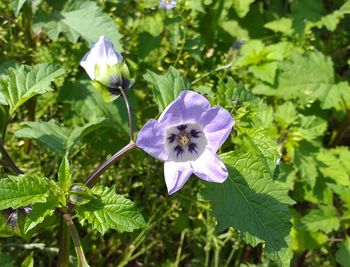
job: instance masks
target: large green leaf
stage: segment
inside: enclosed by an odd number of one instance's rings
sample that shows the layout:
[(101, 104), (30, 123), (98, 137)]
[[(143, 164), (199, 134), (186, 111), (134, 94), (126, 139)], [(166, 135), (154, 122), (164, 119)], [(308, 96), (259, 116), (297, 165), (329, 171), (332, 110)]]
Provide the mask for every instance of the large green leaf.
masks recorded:
[(162, 112), (179, 94), (181, 90), (187, 90), (191, 88), (191, 84), (184, 78), (178, 70), (173, 67), (170, 67), (168, 72), (163, 75), (159, 75), (151, 71), (147, 70), (147, 73), (143, 76), (146, 81), (150, 82), (153, 86), (152, 91), (154, 100), (157, 104), (160, 112)]
[(52, 90), (51, 86), (51, 82), (56, 78), (64, 74), (64, 70), (54, 65), (50, 64), (40, 64), (33, 66), (29, 66), (23, 65), (16, 69), (10, 68), (8, 71), (8, 75), (6, 80), (0, 83), (0, 91), (4, 96), (7, 102), (10, 106), (10, 111), (11, 115), (24, 103), (33, 96), (47, 92)]
[(266, 251), (269, 257), (278, 263), (279, 266), (289, 266), (290, 257), (289, 244), (289, 235), (291, 226), (288, 205), (294, 203), (288, 196), (288, 190), (280, 184), (274, 182), (271, 176), (270, 168), (266, 168), (266, 161), (258, 158), (254, 154), (235, 151), (220, 155), (227, 168), (229, 173), (229, 178), (222, 184), (209, 183), (204, 190), (204, 197), (212, 202), (213, 208), (213, 215), (217, 218), (219, 230), (223, 230), (229, 227), (233, 227), (241, 232), (244, 239), (249, 243), (255, 245), (260, 242), (265, 242), (266, 246)]
[(40, 203), (45, 202), (48, 197), (51, 185), (47, 179), (39, 176), (33, 175), (22, 175), (20, 176), (10, 176), (6, 178), (0, 180), (0, 210), (10, 208), (14, 209), (36, 203)]
[(249, 12), (250, 6), (255, 0), (233, 0), (233, 6), (238, 16), (241, 18), (245, 17), (248, 12)]
[(69, 130), (56, 122), (57, 121), (51, 120), (47, 122), (34, 121), (36, 122), (25, 122), (21, 123), (22, 128), (14, 133), (18, 138), (28, 138), (38, 140), (42, 144), (55, 152), (59, 154), (64, 154), (66, 147), (66, 141), (69, 135)]
[(119, 41), (121, 37), (117, 27), (112, 18), (103, 12), (101, 7), (99, 7), (94, 1), (74, 0), (70, 0), (65, 5), (61, 11), (57, 11), (50, 14), (43, 14), (36, 16), (35, 21), (34, 30), (44, 29), (44, 30), (52, 40), (57, 40), (61, 32), (66, 36), (68, 40), (74, 43), (77, 41), (80, 36), (90, 43), (96, 42), (101, 35), (103, 35), (110, 39), (118, 52), (122, 52), (122, 48)]
[(16, 131), (15, 135), (20, 138), (27, 138), (36, 140), (49, 149), (60, 155), (64, 155), (70, 151), (73, 145), (77, 143), (85, 136), (95, 130), (106, 125), (110, 125), (110, 121), (101, 118), (86, 124), (80, 127), (77, 127), (72, 130), (70, 130), (66, 127), (61, 126), (59, 123), (53, 120), (46, 122), (37, 121), (33, 122), (25, 122), (21, 123), (22, 128)]
[(131, 232), (136, 229), (141, 228), (145, 226), (145, 222), (139, 210), (135, 208), (133, 202), (125, 198), (121, 195), (117, 195), (115, 192), (115, 187), (108, 188), (98, 185), (91, 190), (95, 194), (95, 198), (86, 204), (77, 207), (77, 214), (79, 217), (82, 224), (86, 221), (91, 224), (93, 228), (104, 234), (109, 229), (113, 229), (122, 232)]
[(297, 104), (303, 107), (317, 100), (321, 101), (321, 107), (324, 109), (334, 108), (339, 110), (350, 105), (349, 85), (345, 82), (336, 84), (334, 80), (334, 75), (333, 64), (330, 58), (319, 52), (308, 52), (310, 53), (301, 54), (297, 53), (292, 56), (291, 60), (280, 63), (279, 68), (279, 74), (277, 77), (277, 83), (274, 87), (263, 84), (259, 84), (252, 90), (256, 93), (259, 94), (275, 96), (287, 100), (296, 100)]

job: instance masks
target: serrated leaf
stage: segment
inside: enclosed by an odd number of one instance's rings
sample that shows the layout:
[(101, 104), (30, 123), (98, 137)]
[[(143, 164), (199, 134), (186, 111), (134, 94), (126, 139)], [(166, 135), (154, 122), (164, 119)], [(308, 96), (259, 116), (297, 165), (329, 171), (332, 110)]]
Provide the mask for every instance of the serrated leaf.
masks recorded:
[(47, 199), (45, 203), (37, 203), (33, 205), (32, 204), (32, 209), (29, 213), (25, 218), (23, 230), (24, 234), (26, 234), (35, 227), (39, 224), (43, 222), (46, 217), (54, 214), (55, 210), (58, 206), (58, 202), (56, 198), (52, 197), (51, 197)]
[(76, 43), (80, 36), (90, 43), (96, 42), (101, 35), (106, 36), (114, 45), (117, 52), (122, 52), (122, 48), (120, 44), (121, 35), (118, 31), (117, 25), (114, 23), (113, 19), (102, 11), (102, 8), (92, 1), (76, 0), (69, 0), (64, 6), (63, 10), (49, 14), (43, 14), (36, 16), (35, 20), (34, 31), (41, 29), (45, 31), (52, 40), (56, 41), (62, 32), (70, 42)]
[(349, 109), (350, 107), (350, 87), (348, 83), (346, 82), (340, 82), (342, 83), (334, 84), (329, 88), (324, 87), (320, 88), (317, 92), (317, 97), (320, 101), (321, 102), (321, 106), (323, 109), (327, 109), (334, 108), (339, 111)]
[(289, 234), (291, 226), (288, 205), (294, 202), (288, 197), (288, 190), (281, 185), (273, 181), (270, 173), (266, 168), (263, 162), (257, 160), (256, 156), (249, 153), (235, 151), (220, 155), (227, 168), (229, 173), (229, 178), (222, 184), (208, 183), (204, 191), (204, 197), (212, 202), (213, 208), (213, 214), (216, 218), (218, 222), (218, 230), (223, 230), (230, 226), (240, 231), (244, 239), (255, 244), (260, 241), (265, 241), (267, 254), (270, 258), (277, 262), (279, 266), (289, 266), (290, 259), (288, 245)]
[(0, 180), (0, 210), (10, 208), (14, 209), (37, 203), (45, 202), (48, 196), (51, 185), (47, 179), (39, 176), (33, 175), (21, 175), (19, 176), (9, 176), (8, 178), (4, 178)]
[(350, 185), (350, 178), (349, 180), (350, 172), (349, 162), (350, 156), (350, 152), (347, 148), (343, 147), (344, 148), (340, 147), (336, 149), (323, 149), (317, 154), (316, 159), (322, 164), (319, 164), (319, 170), (323, 175), (332, 179), (338, 184), (345, 185)]
[(276, 73), (278, 65), (277, 62), (269, 62), (265, 63), (257, 65), (253, 65), (249, 67), (249, 71), (257, 78), (268, 83), (273, 84), (274, 84), (275, 78)]
[(319, 20), (322, 16), (324, 11), (323, 3), (317, 0), (310, 0), (306, 1), (300, 0), (294, 0), (291, 7), (292, 11), (293, 25), (294, 30), (298, 33), (303, 33), (305, 28), (305, 24), (308, 22), (315, 22)]
[(145, 226), (145, 222), (139, 210), (135, 208), (133, 202), (115, 193), (115, 186), (108, 188), (100, 185), (95, 187), (91, 190), (95, 195), (97, 197), (86, 204), (77, 207), (77, 214), (79, 217), (82, 224), (86, 221), (91, 224), (93, 228), (97, 230), (103, 235), (108, 229), (113, 229), (122, 232), (132, 232), (133, 230), (141, 228)]
[(340, 265), (344, 267), (348, 267), (350, 260), (350, 239), (347, 235), (344, 240), (338, 245), (338, 250), (336, 253), (336, 260)]
[(320, 208), (311, 210), (308, 214), (301, 218), (300, 222), (296, 225), (297, 229), (304, 231), (308, 231), (313, 232), (322, 231), (326, 233), (330, 233), (331, 231), (336, 230), (339, 228), (340, 224), (339, 218), (337, 217), (336, 210), (334, 207), (324, 206), (320, 206), (318, 207)]
[(146, 74), (142, 75), (144, 79), (149, 82), (153, 85), (152, 91), (154, 100), (157, 104), (160, 112), (162, 112), (179, 94), (183, 90), (187, 90), (191, 88), (191, 84), (184, 78), (178, 70), (171, 66), (170, 67), (167, 73), (163, 75), (159, 75), (151, 71), (147, 70)]
[(6, 99), (6, 101), (10, 106), (10, 114), (13, 115), (16, 110), (24, 103), (32, 97), (39, 94), (44, 94), (45, 92), (52, 91), (51, 82), (56, 78), (64, 74), (64, 70), (54, 65), (50, 64), (40, 64), (33, 66), (29, 66), (23, 65), (16, 69), (10, 68), (8, 71), (7, 81), (0, 83), (0, 90)]
[(302, 138), (308, 141), (311, 141), (323, 136), (323, 135), (327, 128), (327, 121), (319, 117), (315, 116), (307, 116), (299, 115), (299, 119), (300, 119), (298, 126), (299, 131), (301, 138)]
[[(270, 95), (287, 100), (296, 100), (297, 104), (303, 107), (316, 101), (316, 100), (320, 100), (322, 108), (337, 107), (343, 102), (344, 95), (346, 97), (347, 93), (343, 89), (345, 84), (336, 85), (334, 81), (334, 73), (333, 64), (330, 58), (319, 52), (310, 52), (303, 55), (298, 53), (294, 53), (290, 61), (283, 61), (279, 66), (279, 74), (277, 77), (277, 85), (273, 87), (265, 85), (259, 85), (254, 88), (252, 92), (259, 94)], [(343, 94), (340, 94), (340, 89)]]
[(281, 157), (277, 151), (277, 144), (267, 135), (265, 130), (261, 130), (252, 128), (237, 128), (240, 138), (242, 138), (245, 145), (246, 150), (258, 156), (261, 162), (265, 167), (266, 172), (270, 175), (271, 179), (274, 175), (274, 173), (276, 166), (276, 161)]
[(279, 125), (284, 129), (285, 129), (294, 122), (297, 118), (297, 112), (295, 106), (292, 102), (288, 101), (277, 107), (275, 114), (275, 118)]
[(69, 129), (60, 125), (54, 120), (51, 120), (47, 122), (34, 121), (36, 122), (25, 122), (21, 123), (22, 128), (14, 133), (18, 138), (28, 138), (38, 140), (39, 142), (60, 155), (64, 155), (66, 150), (66, 141), (69, 136)]

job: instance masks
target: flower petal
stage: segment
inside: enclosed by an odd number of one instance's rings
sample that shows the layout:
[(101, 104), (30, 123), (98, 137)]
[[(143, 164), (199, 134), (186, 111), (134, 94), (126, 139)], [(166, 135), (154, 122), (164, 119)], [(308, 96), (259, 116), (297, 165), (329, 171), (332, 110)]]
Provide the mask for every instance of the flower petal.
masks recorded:
[(153, 120), (149, 120), (139, 132), (137, 136), (136, 145), (143, 150), (154, 157), (161, 160), (167, 160), (168, 156), (166, 153), (165, 146), (164, 141), (165, 143), (165, 129), (160, 128), (158, 121), (151, 119)]
[(193, 169), (193, 173), (201, 179), (205, 181), (212, 182), (220, 183), (224, 182), (227, 178), (228, 174), (227, 170), (225, 166), (215, 153), (213, 153), (210, 149), (206, 149), (197, 160), (191, 162), (191, 165)]
[(170, 195), (180, 190), (192, 174), (192, 169), (189, 162), (180, 162), (168, 161), (164, 163), (164, 174), (167, 188)]
[(181, 92), (177, 98), (171, 103), (169, 105), (163, 112), (159, 118), (158, 122), (167, 127), (184, 123), (189, 123), (198, 121), (201, 115), (210, 109), (210, 104), (208, 100), (203, 96), (195, 92), (186, 90)]
[(91, 79), (94, 80), (95, 78), (95, 64), (107, 64), (111, 66), (119, 63), (123, 60), (122, 56), (118, 53), (114, 51), (114, 47), (112, 43), (105, 36), (101, 36), (97, 42), (93, 46), (88, 53), (87, 52), (81, 61), (80, 64), (85, 70)]
[(225, 109), (221, 107), (213, 107), (201, 116), (199, 123), (203, 128), (203, 131), (206, 137), (208, 144), (207, 146), (215, 153), (228, 137), (230, 135), (234, 122), (229, 112)]

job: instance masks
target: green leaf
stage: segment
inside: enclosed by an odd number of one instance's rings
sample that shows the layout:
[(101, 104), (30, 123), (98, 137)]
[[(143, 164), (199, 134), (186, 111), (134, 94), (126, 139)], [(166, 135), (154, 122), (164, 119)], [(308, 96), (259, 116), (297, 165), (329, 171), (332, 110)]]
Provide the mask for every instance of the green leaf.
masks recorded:
[(232, 227), (240, 231), (244, 239), (248, 242), (254, 244), (264, 241), (266, 245), (266, 251), (269, 257), (278, 263), (279, 266), (289, 266), (290, 257), (288, 248), (290, 228), (291, 228), (290, 217), (288, 209), (288, 204), (294, 203), (288, 196), (288, 189), (273, 181), (270, 171), (266, 168), (264, 160), (258, 160), (253, 154), (235, 151), (220, 155), (227, 168), (229, 173), (229, 177), (223, 184), (207, 183), (204, 192), (204, 197), (212, 202), (213, 208), (213, 214), (216, 218), (218, 222), (218, 230), (221, 231), (229, 227)]
[(271, 30), (275, 32), (279, 32), (289, 35), (293, 34), (292, 21), (290, 18), (284, 18), (284, 17), (277, 20), (272, 21), (265, 24), (264, 27)]
[(306, 116), (300, 115), (299, 117), (300, 119), (298, 127), (299, 131), (301, 137), (306, 140), (311, 141), (323, 136), (323, 135), (327, 128), (327, 121), (319, 117), (315, 116)]
[(14, 263), (16, 259), (17, 258), (12, 255), (7, 253), (0, 252), (0, 266), (5, 267), (13, 267), (15, 266)]
[(265, 130), (261, 130), (252, 128), (236, 128), (239, 133), (239, 137), (242, 138), (246, 150), (255, 155), (259, 157), (260, 161), (265, 167), (265, 171), (269, 174), (271, 178), (274, 177), (274, 174), (276, 166), (276, 161), (281, 157), (277, 151), (277, 145), (267, 134)]
[(77, 207), (77, 215), (79, 216), (81, 224), (82, 224), (86, 221), (91, 224), (93, 228), (97, 230), (103, 235), (108, 229), (113, 229), (122, 232), (131, 232), (136, 229), (141, 228), (145, 226), (145, 222), (139, 210), (135, 209), (133, 202), (115, 193), (115, 186), (108, 188), (100, 185), (95, 187), (91, 190), (95, 195), (97, 197), (86, 204)]
[(340, 265), (344, 267), (348, 267), (350, 260), (350, 239), (347, 235), (345, 239), (338, 245), (338, 250), (336, 253), (336, 260)]
[(334, 72), (332, 60), (319, 52), (308, 52), (303, 55), (298, 53), (293, 54), (291, 60), (280, 63), (279, 68), (279, 74), (277, 77), (277, 85), (273, 87), (265, 85), (258, 85), (253, 90), (254, 93), (274, 96), (287, 100), (295, 100), (298, 105), (302, 107), (306, 106), (317, 100), (321, 101), (321, 106), (325, 109), (333, 107), (339, 110), (343, 107), (349, 105), (350, 100), (349, 99), (348, 84), (344, 82), (335, 85), (334, 78)]
[(39, 176), (33, 175), (22, 175), (20, 176), (9, 176), (8, 178), (4, 178), (0, 180), (0, 210), (10, 208), (14, 209), (37, 203), (45, 202), (48, 197), (51, 185), (47, 179)]
[(157, 104), (160, 112), (162, 112), (179, 94), (183, 90), (188, 90), (191, 88), (191, 84), (184, 78), (178, 70), (171, 66), (170, 65), (169, 71), (163, 75), (159, 75), (151, 71), (147, 70), (143, 77), (146, 81), (150, 82), (153, 86), (152, 91), (154, 100)]
[(233, 6), (238, 16), (238, 17), (242, 18), (245, 17), (248, 12), (249, 12), (250, 6), (255, 0), (233, 0)]
[(42, 144), (60, 155), (64, 155), (66, 150), (66, 141), (69, 136), (69, 131), (67, 128), (60, 125), (54, 120), (50, 120), (49, 122), (42, 122), (38, 121), (32, 122), (25, 122), (21, 123), (22, 128), (14, 133), (18, 138), (29, 138), (34, 139), (38, 141)]
[(30, 66), (23, 65), (16, 69), (10, 68), (8, 71), (8, 76), (6, 81), (0, 83), (0, 90), (6, 99), (7, 102), (10, 106), (10, 114), (13, 115), (16, 110), (24, 103), (29, 99), (34, 96), (40, 94), (44, 94), (45, 92), (52, 91), (51, 84), (54, 79), (64, 74), (64, 70), (55, 66), (51, 64), (38, 64), (40, 65)]
[(277, 62), (269, 62), (265, 63), (257, 65), (253, 65), (249, 67), (249, 71), (257, 78), (268, 83), (273, 84), (274, 84), (275, 78), (276, 73), (278, 65)]
[(121, 35), (118, 31), (117, 25), (114, 23), (113, 19), (102, 11), (102, 8), (92, 1), (76, 0), (69, 0), (64, 6), (63, 10), (49, 14), (41, 14), (35, 18), (34, 32), (42, 28), (52, 40), (56, 41), (62, 32), (70, 42), (76, 43), (80, 36), (90, 43), (96, 42), (101, 35), (106, 36), (114, 45), (117, 52), (122, 52), (122, 48), (120, 44)]
[(311, 210), (308, 214), (304, 216), (296, 226), (298, 230), (304, 231), (308, 231), (313, 232), (322, 231), (326, 233), (330, 233), (334, 230), (338, 230), (338, 229), (340, 225), (339, 218), (337, 217), (336, 210), (334, 207), (324, 206), (320, 206), (318, 207), (320, 208)]
[(311, 188), (314, 188), (318, 174), (316, 166), (317, 166), (316, 157), (317, 148), (309, 143), (307, 142), (300, 142), (299, 147), (295, 150), (295, 154), (293, 158), (294, 159), (294, 163), (297, 168), (299, 171), (301, 176), (308, 184)]
[(310, 0), (306, 1), (300, 0), (296, 0), (292, 2), (292, 8), (291, 6), (292, 11), (293, 25), (295, 32), (299, 33), (303, 33), (305, 28), (305, 24), (308, 22), (316, 22), (322, 17), (324, 10), (322, 2), (318, 0)]
[(11, 0), (10, 3), (10, 5), (14, 12), (16, 17), (18, 17), (18, 15), (24, 4), (25, 4), (26, 0)]
[(33, 205), (32, 204), (32, 209), (29, 213), (25, 218), (23, 230), (24, 234), (26, 234), (31, 230), (37, 226), (38, 224), (42, 223), (47, 216), (51, 216), (54, 214), (55, 210), (58, 206), (58, 202), (56, 198), (54, 197), (49, 197), (46, 201), (45, 203), (37, 203)]
[(311, 250), (320, 248), (320, 247), (328, 241), (328, 236), (325, 234), (321, 232), (317, 232), (299, 231), (294, 228), (292, 228), (292, 233), (291, 231), (293, 250), (295, 250), (301, 252), (305, 250), (306, 249)]
[(350, 158), (350, 151), (344, 147), (340, 147), (335, 149), (323, 149), (318, 153), (316, 159), (322, 164), (319, 164), (319, 170), (323, 175), (332, 179), (338, 184), (343, 185), (350, 185), (350, 178), (349, 180), (350, 172), (349, 162)]
[(275, 118), (279, 125), (284, 129), (285, 129), (294, 122), (297, 118), (297, 112), (294, 104), (293, 103), (293, 102), (288, 101), (277, 107), (275, 114)]
[(34, 267), (34, 258), (33, 256), (34, 252), (32, 251), (22, 262), (20, 267)]
[(323, 109), (327, 109), (334, 108), (339, 111), (345, 110), (350, 108), (350, 87), (348, 83), (346, 82), (343, 82), (333, 85), (329, 88), (324, 87), (320, 88), (317, 92), (317, 97), (320, 101), (321, 102), (321, 106)]

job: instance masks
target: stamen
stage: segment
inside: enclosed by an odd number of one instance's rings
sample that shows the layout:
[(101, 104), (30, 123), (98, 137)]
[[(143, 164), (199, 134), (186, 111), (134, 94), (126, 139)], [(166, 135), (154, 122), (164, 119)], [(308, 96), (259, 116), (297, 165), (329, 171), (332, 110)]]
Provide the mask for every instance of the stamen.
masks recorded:
[(188, 149), (190, 153), (196, 152), (194, 153), (198, 154), (197, 151), (198, 147), (196, 143), (191, 143), (188, 145)]
[(186, 133), (183, 135), (180, 134), (179, 137), (179, 144), (183, 146), (188, 144), (190, 140), (190, 139), (187, 133)]
[(190, 132), (191, 137), (198, 138), (200, 133), (200, 132), (195, 129), (192, 129)]
[(181, 156), (184, 152), (184, 149), (179, 145), (178, 145), (174, 148), (174, 152), (176, 152), (176, 156), (179, 157), (180, 154)]
[(170, 134), (170, 136), (166, 139), (170, 142), (168, 143), (173, 143), (174, 142), (176, 138), (176, 134)]
[(184, 124), (182, 125), (177, 126), (178, 130), (182, 131), (186, 129), (187, 127), (188, 126)]

